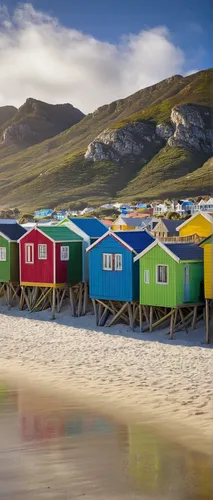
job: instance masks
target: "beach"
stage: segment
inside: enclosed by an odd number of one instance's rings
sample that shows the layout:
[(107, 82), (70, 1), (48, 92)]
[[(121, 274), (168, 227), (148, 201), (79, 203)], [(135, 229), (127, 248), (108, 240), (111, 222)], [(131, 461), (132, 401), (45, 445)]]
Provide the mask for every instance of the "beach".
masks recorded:
[(21, 378), (23, 382), (37, 384), (43, 389), (60, 392), (67, 397), (79, 398), (83, 403), (95, 407), (107, 415), (124, 420), (143, 421), (161, 428), (162, 432), (189, 443), (195, 448), (210, 452), (213, 426), (213, 410), (212, 406), (213, 396), (212, 378), (213, 372), (213, 346), (205, 346), (205, 325), (201, 322), (193, 333), (177, 332), (173, 341), (168, 339), (168, 329), (149, 333), (132, 332), (130, 328), (121, 324), (110, 328), (96, 327), (94, 317), (89, 314), (80, 318), (72, 318), (68, 309), (57, 315), (55, 322), (51, 320), (51, 310), (30, 314), (26, 311), (22, 312), (13, 307), (9, 312), (5, 306), (0, 306), (0, 379)]

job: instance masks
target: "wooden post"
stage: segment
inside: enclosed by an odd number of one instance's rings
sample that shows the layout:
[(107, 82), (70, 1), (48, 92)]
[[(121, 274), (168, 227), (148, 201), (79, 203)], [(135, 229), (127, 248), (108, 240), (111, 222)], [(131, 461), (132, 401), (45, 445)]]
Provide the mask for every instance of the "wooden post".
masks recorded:
[(74, 295), (73, 290), (71, 285), (69, 288), (70, 302), (71, 310), (71, 314), (74, 318), (76, 316), (75, 307)]
[(85, 315), (87, 311), (88, 303), (88, 283), (86, 282), (84, 282), (84, 291), (83, 306), (83, 310), (82, 314)]
[(152, 332), (152, 328), (153, 314), (153, 306), (150, 306), (150, 310), (149, 325), (149, 331)]
[(195, 304), (194, 309), (192, 324), (192, 330), (196, 329), (195, 328), (197, 317), (197, 310), (198, 308)]
[(53, 288), (52, 295), (52, 319), (55, 320), (55, 314), (56, 298), (56, 290), (57, 289)]
[(134, 328), (134, 323), (132, 309), (132, 304), (130, 303), (128, 303), (128, 310), (129, 320), (129, 324), (132, 329)]
[(77, 315), (79, 318), (81, 315), (82, 309), (82, 305), (83, 289), (83, 283), (80, 283), (79, 294), (78, 306)]
[(210, 320), (209, 315), (210, 317), (209, 311), (210, 313), (209, 308), (209, 303), (207, 298), (206, 301), (206, 342), (208, 345), (209, 341), (209, 326)]
[(108, 326), (110, 327), (111, 326), (120, 318), (127, 307), (128, 303), (124, 303), (120, 310), (117, 313), (113, 318), (109, 324)]
[(98, 325), (98, 320), (97, 305), (95, 299), (92, 299), (92, 301), (94, 312), (96, 324), (97, 327)]
[(139, 314), (140, 328), (140, 332), (144, 331), (143, 330), (143, 317), (142, 306), (143, 305), (139, 304)]
[(173, 339), (174, 331), (174, 313), (175, 315), (174, 310), (171, 315), (170, 324), (170, 339)]
[(104, 311), (99, 320), (99, 326), (104, 326), (106, 322), (107, 318), (109, 314), (109, 310), (108, 307), (105, 307)]

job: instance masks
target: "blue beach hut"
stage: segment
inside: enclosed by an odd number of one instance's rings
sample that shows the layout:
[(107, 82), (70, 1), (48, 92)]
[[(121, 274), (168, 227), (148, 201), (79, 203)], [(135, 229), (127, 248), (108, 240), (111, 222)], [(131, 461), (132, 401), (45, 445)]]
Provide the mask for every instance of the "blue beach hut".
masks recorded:
[(154, 242), (154, 238), (147, 230), (142, 231), (127, 231), (113, 232), (109, 231), (86, 249), (89, 254), (89, 291), (91, 299), (98, 299), (125, 302), (139, 301), (139, 273), (138, 262), (134, 262), (134, 257)]

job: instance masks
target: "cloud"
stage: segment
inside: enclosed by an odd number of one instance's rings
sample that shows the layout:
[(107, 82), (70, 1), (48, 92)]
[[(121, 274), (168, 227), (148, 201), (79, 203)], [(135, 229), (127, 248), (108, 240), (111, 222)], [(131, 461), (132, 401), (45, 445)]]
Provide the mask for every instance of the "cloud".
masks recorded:
[(90, 35), (65, 27), (56, 19), (42, 12), (35, 10), (31, 4), (20, 4), (11, 16), (5, 6), (0, 7), (0, 105), (12, 104), (19, 107), (28, 97), (32, 97), (53, 103), (70, 102), (75, 106), (86, 112), (94, 111), (98, 106), (126, 96), (183, 70), (185, 62), (184, 54), (181, 49), (173, 44), (168, 29), (164, 26), (142, 31), (136, 35), (130, 34), (122, 38), (118, 44), (113, 44), (97, 40)]

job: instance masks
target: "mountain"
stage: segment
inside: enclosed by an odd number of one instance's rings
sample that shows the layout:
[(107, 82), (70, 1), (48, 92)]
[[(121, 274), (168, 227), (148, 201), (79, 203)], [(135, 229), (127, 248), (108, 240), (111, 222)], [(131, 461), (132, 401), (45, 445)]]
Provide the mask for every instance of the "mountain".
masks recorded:
[(17, 112), (17, 108), (13, 106), (11, 106), (7, 105), (9, 106), (4, 106), (0, 107), (0, 127), (2, 127), (2, 125), (13, 118)]
[(50, 138), (71, 127), (80, 121), (85, 116), (82, 112), (75, 108), (70, 104), (62, 104), (52, 105), (29, 97), (26, 101), (6, 123), (4, 122), (0, 130), (0, 147), (3, 148), (9, 145), (15, 145), (22, 149), (38, 143)]
[(17, 144), (15, 138), (0, 147), (0, 198), (3, 206), (17, 206), (27, 210), (36, 208), (43, 205), (51, 207), (84, 205), (88, 203), (95, 205), (111, 200), (146, 200), (204, 194), (212, 194), (210, 179), (212, 168), (211, 158), (213, 153), (212, 107), (211, 90), (213, 70), (209, 69), (186, 77), (176, 75), (157, 84), (142, 90), (128, 97), (98, 108), (94, 113), (90, 113), (73, 126), (58, 135), (30, 147), (26, 147), (26, 142), (18, 144), (19, 150), (15, 153), (14, 148)]

